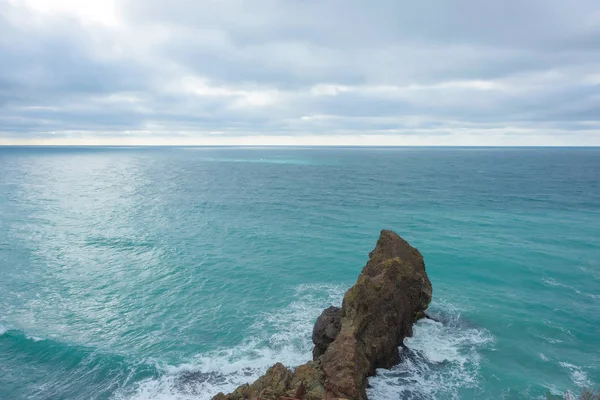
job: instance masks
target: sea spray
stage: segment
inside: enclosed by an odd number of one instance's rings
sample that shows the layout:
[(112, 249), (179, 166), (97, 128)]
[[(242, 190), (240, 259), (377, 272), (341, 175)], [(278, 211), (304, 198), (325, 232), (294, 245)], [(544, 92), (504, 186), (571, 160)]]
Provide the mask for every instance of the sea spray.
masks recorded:
[(312, 358), (312, 346), (311, 336), (313, 324), (325, 305), (340, 305), (346, 289), (339, 285), (319, 284), (310, 285), (302, 284), (295, 289), (294, 300), (284, 309), (272, 314), (264, 313), (248, 330), (248, 337), (237, 346), (213, 351), (195, 356), (187, 363), (176, 366), (163, 365), (161, 377), (141, 381), (134, 387), (119, 391), (115, 397), (121, 400), (208, 400), (218, 392), (230, 392), (238, 386), (255, 380), (277, 361), (291, 367), (304, 363)]
[(443, 398), (460, 399), (462, 390), (476, 388), (480, 380), (480, 351), (492, 345), (494, 340), (491, 334), (484, 329), (467, 326), (462, 319), (459, 311), (451, 303), (433, 300), (430, 313), (438, 320), (422, 319), (414, 325), (412, 337), (405, 339), (402, 361), (390, 370), (378, 370), (378, 374), (369, 380), (371, 387), (367, 392), (371, 399), (407, 399), (432, 400)]

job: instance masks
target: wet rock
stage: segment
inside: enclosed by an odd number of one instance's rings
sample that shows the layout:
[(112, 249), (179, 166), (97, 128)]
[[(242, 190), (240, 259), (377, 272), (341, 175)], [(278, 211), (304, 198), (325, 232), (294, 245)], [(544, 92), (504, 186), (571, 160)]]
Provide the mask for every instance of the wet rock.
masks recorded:
[(346, 399), (366, 400), (367, 377), (374, 375), (377, 368), (390, 368), (399, 361), (399, 348), (405, 337), (412, 335), (412, 325), (416, 320), (426, 316), (425, 311), (432, 297), (432, 287), (426, 273), (422, 255), (394, 232), (383, 229), (375, 248), (369, 255), (369, 260), (359, 276), (357, 282), (344, 296), (342, 308), (331, 307), (325, 310), (318, 319), (313, 330), (314, 360), (298, 367), (292, 372), (279, 363), (270, 368), (265, 375), (252, 384), (241, 386), (229, 395), (219, 394), (212, 400), (279, 400), (283, 399), (320, 400)]
[(326, 352), (328, 345), (335, 340), (341, 328), (342, 308), (331, 306), (323, 311), (315, 323), (312, 334), (312, 340), (315, 346), (313, 350), (313, 359), (316, 360)]

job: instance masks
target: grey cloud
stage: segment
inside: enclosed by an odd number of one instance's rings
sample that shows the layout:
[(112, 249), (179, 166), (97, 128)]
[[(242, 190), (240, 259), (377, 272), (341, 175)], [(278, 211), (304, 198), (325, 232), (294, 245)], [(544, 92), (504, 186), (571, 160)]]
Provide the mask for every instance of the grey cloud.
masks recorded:
[(423, 131), (439, 135), (463, 129), (486, 131), (505, 128), (549, 132), (598, 131), (600, 94), (600, 7), (595, 1), (581, 0), (577, 4), (552, 0), (488, 2), (465, 0), (457, 2), (340, 1), (229, 0), (200, 2), (151, 0), (128, 0), (119, 2), (120, 21), (117, 27), (89, 23), (67, 14), (40, 15), (22, 5), (0, 4), (0, 137), (43, 137), (49, 132), (87, 132), (91, 135), (111, 135), (126, 131), (155, 131), (165, 135), (217, 131), (229, 136), (248, 135), (379, 133), (398, 134)]
[(392, 0), (365, 1), (347, 0), (289, 2), (284, 0), (245, 1), (241, 0), (211, 1), (201, 2), (148, 0), (144, 2), (127, 1), (128, 18), (196, 27), (226, 28), (235, 41), (241, 44), (257, 44), (272, 40), (291, 41), (306, 41), (330, 47), (357, 48), (391, 44), (406, 40), (419, 43), (430, 41), (443, 44), (454, 43), (483, 43), (511, 47), (522, 47), (546, 45), (553, 47), (562, 41), (580, 37), (592, 37), (598, 32), (597, 19), (597, 3), (591, 0), (578, 1), (576, 5), (558, 0), (547, 0), (487, 2), (468, 0), (453, 2), (432, 1), (412, 2)]

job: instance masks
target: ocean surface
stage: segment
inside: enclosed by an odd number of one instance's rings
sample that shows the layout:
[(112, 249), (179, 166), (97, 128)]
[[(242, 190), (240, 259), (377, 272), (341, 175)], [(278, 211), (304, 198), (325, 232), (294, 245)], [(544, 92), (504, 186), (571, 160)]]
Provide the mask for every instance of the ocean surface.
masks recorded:
[(355, 282), (382, 228), (394, 229), (422, 252), (435, 293), (430, 313), (441, 322), (423, 321), (417, 323), (401, 364), (370, 379), (370, 399), (545, 399), (547, 392), (557, 395), (600, 385), (600, 148), (27, 148), (0, 147), (0, 400), (11, 399), (206, 399), (256, 378), (277, 360), (293, 367), (311, 359), (311, 326), (324, 307), (340, 304), (344, 292)]

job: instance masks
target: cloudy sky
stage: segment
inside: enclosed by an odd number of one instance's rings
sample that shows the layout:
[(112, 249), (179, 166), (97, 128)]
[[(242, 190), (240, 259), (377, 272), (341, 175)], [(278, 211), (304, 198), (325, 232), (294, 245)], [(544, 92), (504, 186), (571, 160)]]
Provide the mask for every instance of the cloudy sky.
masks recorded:
[(600, 145), (600, 2), (596, 0), (457, 0), (453, 1), (345, 0), (0, 0), (0, 144), (278, 144), (465, 145)]

